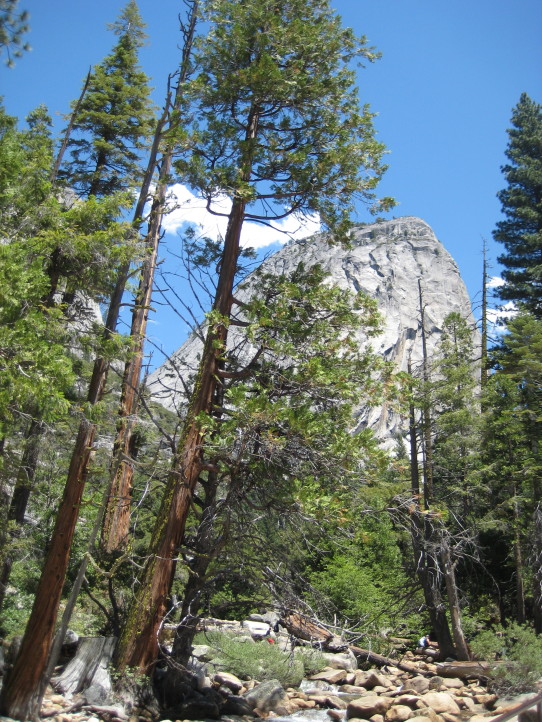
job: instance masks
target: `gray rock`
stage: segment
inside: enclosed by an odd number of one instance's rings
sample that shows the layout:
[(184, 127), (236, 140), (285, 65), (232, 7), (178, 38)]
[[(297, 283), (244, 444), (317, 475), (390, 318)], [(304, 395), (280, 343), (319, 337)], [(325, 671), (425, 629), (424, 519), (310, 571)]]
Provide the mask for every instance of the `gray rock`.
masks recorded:
[[(422, 288), (425, 309), (427, 348), (431, 356), (440, 338), (444, 319), (453, 310), (472, 320), (470, 300), (456, 264), (427, 223), (416, 217), (406, 217), (355, 228), (352, 233), (350, 249), (328, 244), (323, 235), (289, 244), (264, 262), (261, 269), (268, 273), (290, 273), (302, 261), (307, 269), (318, 262), (330, 275), (330, 282), (342, 288), (354, 291), (362, 290), (375, 299), (384, 318), (384, 329), (380, 335), (370, 340), (373, 350), (395, 364), (397, 369), (406, 370), (409, 355), (415, 370), (422, 360), (422, 342), (419, 324), (419, 303), (418, 280)], [(177, 409), (184, 404), (182, 378), (185, 382), (196, 368), (202, 344), (194, 335), (168, 361), (149, 376), (147, 384), (153, 399), (171, 409)], [(391, 448), (394, 436), (407, 434), (407, 420), (387, 407), (357, 409), (356, 430), (369, 426)], [(255, 291), (254, 275), (247, 279), (246, 287), (235, 291), (241, 301)], [(236, 343), (241, 332), (231, 329), (230, 344)], [(359, 333), (360, 347), (370, 343), (365, 334)]]
[(280, 708), (286, 704), (288, 700), (286, 692), (278, 680), (270, 680), (263, 682), (244, 694), (243, 697), (250, 705), (254, 709), (260, 712), (280, 711)]
[(336, 653), (328, 653), (326, 652), (322, 653), (323, 659), (325, 660), (326, 666), (336, 669), (342, 669), (348, 671), (352, 671), (357, 669), (357, 660), (354, 654), (350, 651), (346, 652)]
[(403, 692), (412, 691), (422, 694), (429, 689), (429, 680), (421, 675), (412, 678), (405, 683), (403, 687)]
[(242, 697), (230, 694), (221, 707), (221, 716), (225, 714), (244, 716), (254, 716), (255, 714), (254, 710), (248, 700)]

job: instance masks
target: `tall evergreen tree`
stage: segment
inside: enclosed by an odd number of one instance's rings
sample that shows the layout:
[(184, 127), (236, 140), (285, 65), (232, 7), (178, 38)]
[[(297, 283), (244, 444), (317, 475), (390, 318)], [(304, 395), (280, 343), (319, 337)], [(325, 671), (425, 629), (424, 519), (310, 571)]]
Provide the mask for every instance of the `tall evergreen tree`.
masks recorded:
[(375, 141), (370, 112), (359, 108), (348, 63), (356, 57), (374, 58), (369, 48), (341, 25), (326, 0), (279, 0), (236, 2), (229, 0), (209, 0), (207, 7), (211, 30), (200, 42), (196, 58), (200, 72), (192, 84), (193, 100), (199, 123), (188, 138), (184, 134), (181, 146), (192, 151), (177, 166), (178, 173), (206, 198), (211, 212), (220, 213), (212, 204), (221, 195), (229, 195), (231, 203), (217, 289), (196, 381), (143, 574), (115, 658), (120, 670), (130, 665), (146, 671), (156, 658), (158, 628), (164, 615), (174, 567), (175, 551), (183, 535), (192, 495), (200, 473), (205, 436), (204, 416), (209, 413), (223, 368), (242, 227), (245, 217), (269, 223), (292, 213), (319, 213), (326, 227), (345, 238), (354, 195), (372, 202), (373, 190), (383, 170), (381, 165), (382, 145)]
[(64, 167), (60, 176), (81, 195), (109, 195), (116, 191), (133, 188), (141, 178), (141, 152), (146, 146), (155, 124), (153, 109), (149, 97), (150, 90), (147, 77), (138, 64), (138, 52), (145, 40), (144, 27), (135, 0), (129, 0), (118, 20), (108, 27), (120, 38), (111, 53), (92, 72), (86, 93), (79, 107), (78, 116), (74, 122), (68, 148), (71, 152), (71, 159)]
[(506, 267), (503, 276), (506, 282), (499, 291), (501, 298), (519, 302), (538, 317), (542, 317), (542, 107), (531, 99), (527, 94), (523, 93), (512, 115), (512, 128), (508, 130), (509, 141), (506, 153), (509, 163), (501, 167), (509, 186), (498, 193), (505, 219), (497, 223), (494, 238), (505, 245), (506, 252), (497, 259)]

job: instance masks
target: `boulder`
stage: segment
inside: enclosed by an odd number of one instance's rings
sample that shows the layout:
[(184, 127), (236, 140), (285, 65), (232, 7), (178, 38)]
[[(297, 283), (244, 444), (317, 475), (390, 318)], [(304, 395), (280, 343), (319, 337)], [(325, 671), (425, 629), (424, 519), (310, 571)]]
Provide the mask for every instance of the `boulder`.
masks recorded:
[(213, 657), (214, 652), (209, 645), (194, 645), (192, 649), (192, 656), (201, 662), (209, 662)]
[(261, 622), (249, 620), (242, 621), (242, 628), (248, 630), (253, 638), (260, 639), (271, 635), (272, 631), (269, 623), (265, 622)]
[(330, 684), (339, 684), (345, 680), (346, 675), (346, 671), (342, 669), (337, 670), (333, 669), (327, 669), (315, 674), (310, 676), (308, 680), (315, 681), (323, 681)]
[(374, 714), (382, 714), (384, 716), (393, 703), (392, 699), (375, 695), (369, 695), (357, 699), (350, 702), (347, 707), (346, 714), (347, 719), (357, 718), (369, 720)]
[(338, 653), (323, 653), (322, 655), (327, 666), (336, 669), (342, 669), (348, 671), (353, 671), (357, 669), (357, 662), (356, 658), (352, 652), (342, 652)]
[(465, 684), (463, 680), (459, 678), (441, 678), (441, 689), (454, 689), (459, 690), (464, 688)]
[(395, 702), (396, 704), (409, 706), (412, 710), (417, 708), (417, 703), (420, 698), (418, 695), (410, 694), (401, 694), (395, 698)]
[(243, 687), (243, 682), (238, 678), (234, 675), (226, 672), (217, 672), (213, 678), (213, 682), (226, 687), (230, 690), (235, 694), (239, 693)]
[(347, 702), (342, 698), (336, 695), (331, 694), (325, 695), (310, 695), (310, 699), (314, 701), (317, 706), (321, 708), (342, 709), (347, 709)]
[(422, 694), (429, 689), (429, 681), (427, 678), (420, 675), (412, 678), (405, 683), (403, 687), (403, 691), (413, 691)]
[(459, 714), (460, 710), (459, 706), (451, 694), (444, 692), (428, 692), (420, 698), (420, 702), (428, 707), (438, 713), (444, 713)]
[(254, 716), (255, 714), (252, 705), (244, 698), (233, 694), (228, 696), (224, 702), (220, 707), (220, 711), (221, 715), (228, 714), (242, 716)]
[(356, 685), (346, 684), (340, 685), (340, 692), (348, 694), (358, 694), (361, 696), (365, 694), (367, 690), (365, 687)]
[(388, 689), (391, 685), (385, 676), (377, 673), (373, 671), (366, 672), (364, 678), (356, 677), (356, 682), (359, 686), (363, 687), (368, 690), (372, 690), (376, 687), (381, 687), (384, 689)]
[(415, 715), (410, 706), (404, 705), (399, 705), (393, 705), (387, 712), (385, 716), (385, 722), (404, 722), (408, 719)]
[(261, 713), (276, 712), (282, 715), (286, 710), (288, 699), (286, 692), (278, 680), (268, 680), (256, 686), (243, 695), (244, 699), (248, 702), (251, 707)]

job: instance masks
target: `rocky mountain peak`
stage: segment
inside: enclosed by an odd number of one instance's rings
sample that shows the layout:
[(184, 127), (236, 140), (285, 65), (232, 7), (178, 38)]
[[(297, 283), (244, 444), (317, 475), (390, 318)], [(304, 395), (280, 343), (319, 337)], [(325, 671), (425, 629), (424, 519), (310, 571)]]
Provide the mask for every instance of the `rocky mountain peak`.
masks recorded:
[[(455, 311), (471, 321), (476, 342), (478, 337), (467, 291), (455, 262), (426, 222), (416, 217), (404, 217), (368, 225), (357, 226), (352, 230), (350, 247), (331, 244), (321, 235), (290, 243), (266, 260), (261, 268), (267, 273), (288, 274), (302, 262), (307, 269), (318, 262), (329, 275), (329, 282), (355, 292), (362, 290), (375, 299), (384, 320), (382, 333), (370, 340), (373, 349), (395, 365), (398, 370), (407, 370), (409, 357), (414, 368), (421, 363), (422, 355), (419, 288), (421, 288), (425, 313), (425, 327), (428, 355), (433, 354), (439, 341), (446, 316)], [(181, 401), (182, 378), (193, 370), (202, 343), (192, 336), (172, 357), (169, 361), (150, 375), (147, 386), (155, 400), (172, 409)], [(405, 433), (407, 420), (385, 407), (358, 410), (357, 429), (369, 425), (379, 437), (391, 445), (394, 436)], [(248, 293), (257, 292), (249, 277), (246, 282)], [(360, 337), (360, 343), (366, 343), (365, 339)]]

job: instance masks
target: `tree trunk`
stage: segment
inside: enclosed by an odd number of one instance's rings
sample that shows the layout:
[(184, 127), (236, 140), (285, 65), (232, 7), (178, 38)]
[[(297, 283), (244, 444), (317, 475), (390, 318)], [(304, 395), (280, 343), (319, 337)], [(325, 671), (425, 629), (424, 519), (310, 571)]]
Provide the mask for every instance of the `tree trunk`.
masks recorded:
[(518, 490), (514, 489), (513, 512), (514, 516), (513, 527), (514, 542), (513, 540), (516, 590), (516, 619), (519, 624), (524, 624), (526, 620), (525, 605), (525, 596), (523, 574), (523, 562), (521, 546), (520, 525), (520, 520), (519, 511), (516, 494)]
[(177, 666), (186, 667), (192, 652), (192, 643), (200, 617), (201, 601), (201, 596), (206, 587), (206, 576), (210, 564), (219, 554), (227, 541), (228, 533), (227, 525), (222, 528), (217, 536), (215, 528), (216, 510), (216, 498), (219, 481), (216, 473), (210, 473), (205, 486), (204, 508), (194, 544), (191, 551), (194, 555), (189, 565), (189, 576), (183, 592), (183, 599), (180, 612), (180, 622), (176, 630), (172, 651), (172, 656)]
[(53, 687), (62, 694), (75, 694), (87, 690), (96, 680), (96, 676), (101, 678), (110, 661), (116, 641), (114, 637), (87, 637), (80, 640), (75, 657), (70, 661), (60, 676), (52, 680)]
[(455, 575), (455, 570), (448, 539), (443, 537), (441, 544), (441, 550), (448, 601), (453, 638), (457, 656), (460, 661), (470, 661), (471, 655), (462, 628), (460, 604)]
[[(31, 423), (26, 436), (26, 442), (18, 472), (15, 488), (10, 503), (7, 518), (9, 533), (3, 533), (2, 565), (0, 573), (0, 611), (2, 610), (6, 591), (9, 581), (14, 558), (14, 553), (11, 547), (13, 541), (20, 537), (30, 494), (32, 490), (38, 461), (41, 439), (44, 429), (44, 424), (40, 419), (34, 418)], [(15, 528), (9, 528), (11, 522)]]
[[(411, 490), (413, 508), (410, 521), (411, 535), (416, 572), (421, 585), (427, 610), (430, 618), (432, 629), (436, 636), (439, 646), (440, 653), (444, 656), (455, 656), (455, 651), (446, 616), (440, 590), (438, 565), (431, 550), (434, 545), (432, 540), (433, 530), (431, 523), (421, 513), (420, 509), (421, 493), (418, 460), (417, 429), (414, 404), (410, 403), (409, 413)], [(430, 500), (428, 494), (428, 484), (424, 483), (424, 500), (426, 508)], [(424, 454), (424, 482), (427, 474), (427, 460)], [(424, 380), (428, 380), (428, 374), (427, 369), (424, 373)], [(421, 320), (423, 328), (424, 317), (422, 311)], [(422, 308), (421, 287), (420, 289), (420, 304)], [(407, 369), (411, 372), (410, 359)], [(424, 350), (424, 368), (426, 363)]]
[(86, 472), (95, 430), (95, 425), (84, 418), (80, 425), (62, 501), (59, 509), (46, 560), (43, 568), (34, 603), (17, 658), (3, 687), (0, 702), (0, 713), (13, 718), (23, 720), (36, 717), (39, 712), (40, 694), (40, 681), (46, 666), (52, 640), (71, 547), (86, 477)]
[(542, 634), (542, 507), (539, 499), (535, 501), (535, 508), (533, 516), (534, 532), (534, 543), (533, 547), (534, 561), (533, 588), (533, 618), (535, 630), (537, 634)]
[[(217, 373), (221, 356), (226, 349), (228, 321), (233, 303), (233, 288), (240, 246), (240, 237), (244, 219), (246, 202), (243, 197), (234, 197), (226, 231), (217, 289), (213, 306), (213, 317), (210, 322), (182, 434), (169, 476), (150, 546), (148, 559), (143, 572), (139, 587), (128, 613), (128, 617), (116, 651), (115, 664), (121, 674), (129, 666), (149, 673), (158, 653), (158, 633), (167, 608), (167, 600), (174, 570), (173, 558), (182, 539), (193, 493), (201, 471), (201, 461), (205, 438), (205, 430), (201, 425), (202, 418), (211, 411), (211, 404), (218, 381)], [(252, 140), (257, 137), (259, 115), (257, 108), (252, 108), (247, 121), (245, 157), (241, 159), (241, 181), (248, 182), (252, 167)]]
[[(130, 333), (132, 351), (124, 369), (116, 437), (114, 445), (109, 497), (104, 517), (102, 532), (102, 546), (105, 552), (110, 553), (120, 549), (127, 543), (130, 527), (130, 510), (135, 459), (137, 454), (137, 443), (133, 433), (134, 421), (139, 405), (139, 388), (144, 347), (160, 238), (168, 185), (174, 149), (170, 141), (162, 154), (159, 177), (154, 194), (145, 244), (146, 251), (141, 270), (139, 287), (132, 311), (132, 322)], [(163, 114), (158, 123), (153, 144), (154, 153), (153, 166), (156, 161), (156, 155), (168, 119), (174, 119), (169, 128), (170, 132), (178, 126), (185, 85), (190, 69), (190, 58), (198, 14), (198, 0), (191, 5), (188, 26), (184, 32), (184, 43), (182, 59), (173, 105), (170, 109), (170, 95), (167, 96)]]

